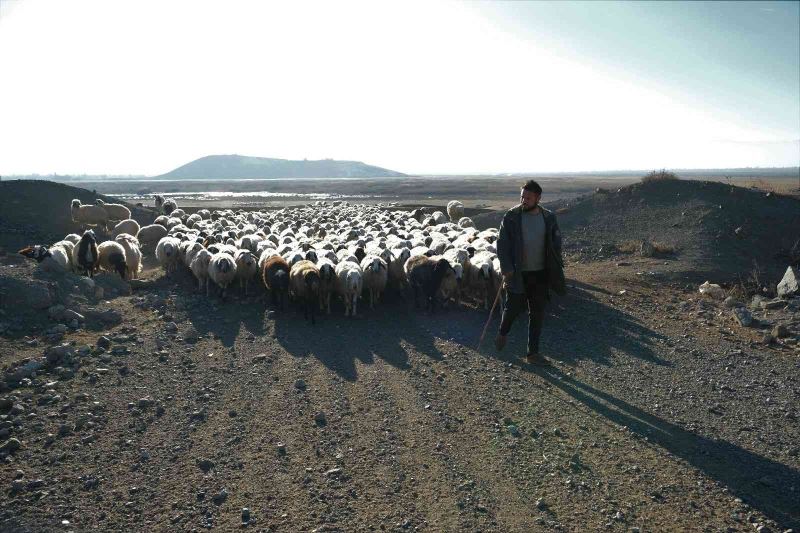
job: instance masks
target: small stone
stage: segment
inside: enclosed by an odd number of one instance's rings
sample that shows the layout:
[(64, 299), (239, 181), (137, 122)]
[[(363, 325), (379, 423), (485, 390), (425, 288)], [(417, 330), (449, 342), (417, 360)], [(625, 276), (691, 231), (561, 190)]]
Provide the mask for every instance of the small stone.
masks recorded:
[(340, 468), (336, 467), (328, 470), (325, 472), (325, 476), (328, 477), (337, 478), (342, 474), (343, 470)]
[(305, 391), (307, 387), (305, 381), (302, 379), (297, 379), (294, 384), (294, 387), (299, 390), (304, 391)]
[(268, 361), (268, 358), (267, 354), (262, 353), (253, 357), (252, 360), (253, 363), (260, 363)]
[(752, 314), (746, 309), (742, 307), (737, 307), (732, 310), (732, 313), (735, 319), (740, 325), (744, 327), (748, 327), (752, 325), (753, 321)]
[(174, 322), (168, 322), (165, 327), (166, 331), (169, 332), (176, 332), (178, 331), (178, 327), (176, 323)]
[(217, 505), (220, 505), (226, 501), (228, 497), (228, 492), (224, 487), (219, 493), (215, 494), (212, 498), (213, 503)]
[(242, 508), (241, 513), (242, 524), (243, 523), (248, 523), (250, 520), (250, 510), (247, 508)]
[(280, 442), (276, 444), (276, 448), (278, 455), (282, 456), (286, 455), (286, 446), (284, 443)]
[(777, 293), (779, 297), (785, 297), (800, 294), (800, 283), (798, 280), (798, 275), (795, 269), (791, 266), (789, 266), (786, 271), (782, 279), (778, 284), (777, 289)]
[(319, 412), (315, 414), (314, 419), (315, 423), (319, 426), (323, 426), (327, 424), (327, 421), (326, 416), (324, 412)]
[(147, 409), (151, 407), (153, 405), (154, 401), (151, 397), (147, 396), (147, 397), (140, 398), (137, 403), (139, 409)]
[(741, 302), (740, 302), (733, 297), (731, 296), (727, 296), (723, 302), (723, 306), (729, 308), (733, 308), (740, 307), (742, 306)]
[(0, 445), (0, 453), (8, 453), (10, 454), (15, 452), (21, 448), (21, 443), (17, 438), (12, 438)]
[(208, 459), (203, 458), (195, 460), (197, 465), (203, 472), (207, 472), (211, 470), (215, 465), (215, 463)]
[(781, 324), (782, 325), (776, 325), (773, 329), (771, 333), (773, 337), (778, 338), (784, 338), (789, 336), (790, 332), (786, 326)]
[(536, 500), (536, 505), (537, 509), (542, 510), (543, 510), (546, 508), (546, 504), (544, 500), (541, 498), (540, 498)]

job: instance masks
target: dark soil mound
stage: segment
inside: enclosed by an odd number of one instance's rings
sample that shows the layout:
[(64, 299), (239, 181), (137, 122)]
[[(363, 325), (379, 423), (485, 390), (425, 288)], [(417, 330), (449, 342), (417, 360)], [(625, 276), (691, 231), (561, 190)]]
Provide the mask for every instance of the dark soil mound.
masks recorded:
[[(602, 249), (606, 253), (631, 246), (635, 241), (645, 240), (659, 244), (658, 248), (675, 251), (665, 256), (680, 259), (686, 272), (698, 278), (735, 279), (751, 272), (756, 264), (766, 280), (780, 277), (790, 263), (797, 261), (800, 246), (800, 199), (714, 182), (674, 180), (662, 180), (635, 184), (612, 191), (600, 190), (589, 196), (546, 205), (556, 211), (564, 237), (565, 252), (595, 254)], [(502, 212), (476, 216), (475, 223), (482, 228), (500, 225)]]
[[(107, 202), (122, 203), (114, 198), (98, 194), (88, 190), (50, 181), (38, 180), (13, 180), (0, 182), (0, 198), (3, 198), (0, 213), (0, 248), (13, 252), (30, 244), (48, 244), (62, 239), (65, 235), (79, 230), (79, 225), (71, 220), (70, 204), (73, 199), (78, 199), (85, 204), (94, 204), (96, 199), (100, 198)], [(138, 207), (126, 204), (133, 216), (141, 225), (150, 224), (156, 215), (151, 209)]]

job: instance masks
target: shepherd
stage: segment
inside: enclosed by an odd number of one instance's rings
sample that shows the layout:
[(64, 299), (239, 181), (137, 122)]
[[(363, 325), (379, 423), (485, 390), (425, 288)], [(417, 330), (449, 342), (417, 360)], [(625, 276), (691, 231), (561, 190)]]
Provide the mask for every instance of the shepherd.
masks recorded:
[(551, 290), (560, 295), (565, 295), (566, 289), (561, 253), (562, 241), (555, 214), (539, 205), (543, 189), (535, 180), (529, 180), (521, 188), (520, 203), (505, 214), (500, 226), (497, 248), (503, 280), (503, 287), (508, 293), (498, 334), (495, 339), (495, 347), (499, 351), (505, 347), (511, 326), (527, 304), (529, 319), (527, 353), (525, 359), (528, 364), (546, 366), (551, 362), (539, 352), (545, 305)]

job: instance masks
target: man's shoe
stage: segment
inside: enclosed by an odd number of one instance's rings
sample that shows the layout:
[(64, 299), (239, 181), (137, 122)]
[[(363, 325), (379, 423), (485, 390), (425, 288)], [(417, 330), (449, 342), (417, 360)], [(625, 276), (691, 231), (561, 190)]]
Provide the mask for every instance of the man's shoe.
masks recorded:
[(504, 348), (506, 344), (507, 340), (507, 336), (498, 334), (495, 339), (495, 347), (497, 351), (502, 351)]
[(526, 363), (537, 366), (551, 366), (550, 360), (538, 353), (533, 353), (531, 354), (527, 354), (525, 358)]

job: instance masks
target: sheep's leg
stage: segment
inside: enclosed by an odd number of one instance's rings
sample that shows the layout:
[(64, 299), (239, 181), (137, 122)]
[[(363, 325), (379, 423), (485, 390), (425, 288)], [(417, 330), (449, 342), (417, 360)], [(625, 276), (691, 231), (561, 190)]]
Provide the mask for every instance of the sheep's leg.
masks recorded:
[(330, 303), (331, 299), (331, 292), (329, 291), (326, 296), (326, 306), (327, 314), (330, 315), (331, 313)]
[(353, 294), (352, 299), (353, 299), (352, 308), (352, 316), (355, 317), (357, 313), (356, 309), (357, 307), (357, 302), (358, 296), (357, 294)]

